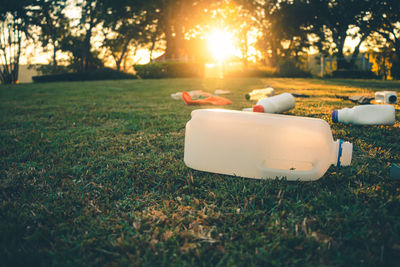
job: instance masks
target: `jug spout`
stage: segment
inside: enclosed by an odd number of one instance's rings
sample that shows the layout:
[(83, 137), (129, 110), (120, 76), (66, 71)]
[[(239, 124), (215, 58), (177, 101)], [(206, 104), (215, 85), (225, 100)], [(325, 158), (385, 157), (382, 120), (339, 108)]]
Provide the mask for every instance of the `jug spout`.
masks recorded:
[(338, 166), (348, 166), (351, 164), (353, 147), (352, 143), (348, 142), (345, 142), (341, 139), (339, 139), (334, 142), (334, 151), (333, 155), (334, 155), (332, 160), (334, 165)]

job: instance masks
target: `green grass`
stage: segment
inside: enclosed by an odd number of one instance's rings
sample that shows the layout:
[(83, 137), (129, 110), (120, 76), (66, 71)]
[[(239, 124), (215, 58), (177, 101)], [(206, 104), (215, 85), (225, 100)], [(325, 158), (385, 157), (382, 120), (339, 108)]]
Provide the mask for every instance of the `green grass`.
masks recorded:
[[(398, 265), (400, 251), (400, 183), (389, 179), (388, 170), (391, 162), (400, 163), (400, 114), (398, 105), (395, 126), (355, 126), (332, 123), (330, 118), (331, 110), (352, 106), (352, 103), (335, 98), (334, 95), (372, 94), (377, 90), (388, 89), (400, 92), (400, 82), (349, 80), (276, 79), (231, 79), (222, 81), (217, 79), (171, 79), (167, 80), (136, 80), (32, 84), (0, 87), (0, 265), (11, 266), (56, 265), (60, 266), (95, 265), (299, 265)], [(232, 94), (228, 96), (234, 104), (225, 108), (236, 109), (252, 106), (244, 97), (245, 92), (269, 83), (279, 92), (293, 92), (311, 94), (311, 98), (298, 98), (294, 109), (289, 114), (321, 118), (327, 120), (331, 125), (334, 138), (341, 138), (354, 144), (353, 161), (350, 167), (333, 167), (317, 182), (290, 182), (283, 180), (253, 180), (196, 171), (185, 167), (183, 160), (185, 123), (190, 119), (190, 112), (195, 108), (169, 98), (176, 91), (201, 89), (211, 92), (218, 88), (231, 90)]]

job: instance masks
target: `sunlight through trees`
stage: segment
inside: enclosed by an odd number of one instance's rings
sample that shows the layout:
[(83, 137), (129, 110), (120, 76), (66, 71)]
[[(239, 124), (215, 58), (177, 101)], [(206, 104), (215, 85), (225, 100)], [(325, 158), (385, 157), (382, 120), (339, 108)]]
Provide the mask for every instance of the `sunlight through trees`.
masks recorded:
[(266, 1), (256, 0), (179, 0), (175, 1), (159, 0), (138, 1), (134, 0), (32, 0), (16, 1), (0, 0), (1, 38), (0, 42), (1, 73), (2, 83), (14, 83), (18, 80), (17, 71), (20, 59), (30, 57), (27, 53), (29, 46), (34, 47), (36, 54), (41, 54), (43, 61), (47, 61), (48, 66), (42, 65), (40, 68), (43, 73), (58, 73), (67, 71), (86, 72), (106, 66), (115, 68), (119, 71), (132, 71), (135, 64), (153, 61), (208, 62), (227, 60), (240, 62), (244, 68), (255, 64), (269, 68), (279, 69), (283, 62), (290, 62), (294, 66), (304, 69), (304, 64), (310, 55), (316, 53), (335, 58), (337, 69), (357, 69), (356, 61), (361, 52), (383, 53), (392, 67), (388, 70), (393, 78), (400, 78), (400, 5), (398, 0), (381, 0), (377, 1), (361, 0), (270, 0)]

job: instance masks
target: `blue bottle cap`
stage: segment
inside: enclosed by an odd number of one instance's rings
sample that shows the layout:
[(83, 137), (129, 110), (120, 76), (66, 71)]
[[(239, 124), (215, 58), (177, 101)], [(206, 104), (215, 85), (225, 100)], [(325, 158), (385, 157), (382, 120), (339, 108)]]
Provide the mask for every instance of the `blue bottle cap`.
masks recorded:
[(341, 165), (341, 159), (343, 151), (342, 144), (343, 144), (343, 140), (341, 139), (339, 139), (338, 154), (337, 162), (336, 166), (340, 167)]
[(338, 123), (338, 111), (337, 110), (333, 110), (332, 113), (332, 120), (334, 123)]

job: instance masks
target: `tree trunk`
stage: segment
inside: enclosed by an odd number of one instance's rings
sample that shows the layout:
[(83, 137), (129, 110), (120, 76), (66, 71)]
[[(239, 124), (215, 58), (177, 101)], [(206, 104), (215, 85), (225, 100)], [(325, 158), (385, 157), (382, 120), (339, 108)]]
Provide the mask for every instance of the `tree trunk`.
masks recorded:
[[(13, 84), (17, 83), (18, 79), (19, 71), (19, 63), (21, 51), (22, 34), (18, 20), (14, 18), (9, 21), (7, 20), (2, 22), (0, 28), (0, 46), (3, 53), (3, 58), (2, 67), (1, 71), (0, 76), (2, 83), (7, 84)], [(7, 34), (8, 36), (4, 35)]]
[(153, 59), (153, 53), (155, 45), (155, 41), (153, 40), (152, 39), (151, 46), (149, 52), (150, 52), (149, 57), (149, 58), (150, 63)]
[[(170, 4), (165, 7), (166, 13), (163, 20), (162, 25), (165, 25), (164, 31), (166, 38), (166, 49), (165, 58), (174, 60), (178, 58), (180, 53), (180, 49), (182, 45), (183, 38), (183, 34), (182, 17), (184, 13), (182, 1), (176, 0), (178, 1), (170, 1), (174, 4)], [(180, 10), (180, 13), (175, 11)]]
[(244, 32), (242, 34), (243, 39), (242, 40), (243, 42), (241, 46), (242, 57), (242, 61), (244, 69), (247, 70), (248, 68), (248, 55), (247, 57), (248, 49), (248, 42), (247, 33), (247, 29), (244, 29)]
[(344, 40), (341, 38), (335, 42), (337, 46), (338, 51), (337, 54), (337, 67), (339, 70), (342, 69), (346, 69), (347, 67), (347, 63), (345, 58), (344, 57), (343, 49), (344, 47)]
[(88, 30), (87, 30), (83, 45), (82, 54), (82, 69), (85, 73), (86, 72), (89, 70), (89, 63), (90, 59), (89, 58), (91, 46), (90, 42), (91, 38), (92, 30), (92, 25), (90, 25)]
[(16, 34), (17, 48), (17, 52), (14, 64), (14, 79), (13, 83), (17, 83), (18, 82), (19, 70), (19, 63), (21, 52), (22, 34), (18, 26), (16, 28), (15, 26)]
[(166, 47), (165, 58), (167, 59), (171, 59), (175, 58), (175, 39), (172, 35), (172, 31), (170, 26), (168, 25), (167, 24), (165, 32), (166, 38)]
[(117, 72), (118, 71), (122, 70), (121, 69), (121, 64), (124, 58), (125, 58), (126, 52), (127, 52), (130, 41), (130, 39), (126, 39), (126, 41), (125, 42), (119, 58), (117, 58), (116, 63)]
[(116, 70), (119, 71), (120, 71), (121, 67), (122, 58), (121, 58), (117, 60), (116, 63)]
[(394, 41), (395, 53), (398, 61), (400, 61), (400, 40), (397, 38), (396, 37)]
[(337, 50), (336, 57), (337, 55), (337, 68), (338, 70), (342, 69), (346, 69), (348, 64), (347, 63), (346, 59), (344, 57), (344, 52), (343, 54), (345, 40), (347, 36), (347, 32), (348, 26), (342, 25), (338, 29), (332, 28), (334, 29), (331, 29), (333, 41), (336, 46)]
[(172, 15), (173, 17), (172, 11), (173, 7), (171, 7), (168, 3), (164, 5), (163, 9), (165, 13), (162, 18), (162, 21), (160, 21), (162, 29), (165, 35), (166, 47), (165, 55), (165, 59), (170, 59), (174, 57), (175, 46), (174, 43), (174, 37), (171, 35), (173, 34), (172, 27)]
[(96, 6), (93, 7), (89, 1), (89, 10), (87, 15), (89, 16), (89, 27), (86, 31), (86, 33), (83, 44), (82, 51), (81, 70), (85, 71), (86, 73), (89, 69), (91, 44), (90, 42), (91, 40), (92, 30), (95, 26), (97, 24), (97, 20), (94, 17), (94, 11), (96, 8)]
[(155, 47), (157, 39), (157, 35), (159, 30), (159, 24), (157, 23), (155, 32), (151, 35), (151, 45), (149, 50), (150, 54), (149, 57), (150, 63), (153, 59), (153, 54)]
[(56, 54), (57, 50), (56, 41), (54, 37), (52, 39), (53, 51), (53, 55), (52, 59), (53, 61), (52, 68), (52, 72), (53, 74), (57, 72), (57, 63)]
[(279, 67), (278, 66), (278, 42), (274, 40), (271, 40), (270, 44), (271, 46), (271, 55), (269, 59), (269, 66), (273, 68)]
[(185, 51), (184, 42), (184, 23), (185, 5), (185, 1), (177, 1), (176, 4), (176, 10), (180, 10), (176, 16), (178, 17), (174, 26), (175, 34), (175, 56), (177, 59), (181, 59), (182, 57), (187, 55), (187, 51)]
[(352, 54), (351, 60), (350, 61), (349, 66), (353, 68), (354, 67), (355, 67), (356, 60), (358, 56), (360, 51), (360, 47), (362, 43), (367, 37), (370, 34), (365, 34), (365, 36), (364, 34), (355, 48)]

